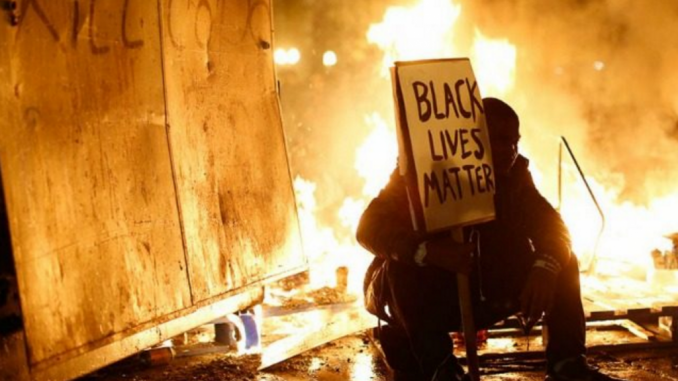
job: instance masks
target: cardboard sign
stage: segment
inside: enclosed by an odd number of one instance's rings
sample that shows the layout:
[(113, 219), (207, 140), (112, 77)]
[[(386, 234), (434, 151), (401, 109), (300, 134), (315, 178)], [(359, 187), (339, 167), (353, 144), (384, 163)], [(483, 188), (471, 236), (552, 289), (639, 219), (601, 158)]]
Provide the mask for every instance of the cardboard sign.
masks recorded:
[(395, 63), (392, 74), (398, 125), (399, 165), (401, 174), (406, 177), (408, 192), (415, 219), (415, 228), (433, 232), (491, 220), (495, 215), (493, 197), (495, 190), (495, 178), (483, 103), (469, 59), (441, 59)]

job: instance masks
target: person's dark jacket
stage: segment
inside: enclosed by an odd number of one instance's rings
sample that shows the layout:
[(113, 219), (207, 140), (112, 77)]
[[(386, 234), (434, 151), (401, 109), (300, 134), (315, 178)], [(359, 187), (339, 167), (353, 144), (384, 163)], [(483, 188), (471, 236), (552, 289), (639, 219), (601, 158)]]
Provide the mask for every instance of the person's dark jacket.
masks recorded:
[[(494, 198), (496, 215), (496, 220), (469, 227), (478, 231), (480, 236), (480, 244), (482, 276), (486, 283), (500, 285), (505, 281), (511, 281), (518, 277), (524, 277), (528, 274), (516, 274), (510, 269), (519, 267), (512, 266), (518, 256), (530, 255), (530, 261), (534, 262), (540, 259), (547, 261), (557, 268), (562, 268), (571, 259), (571, 244), (568, 231), (559, 214), (537, 190), (528, 169), (528, 160), (520, 155), (506, 178), (497, 178), (497, 191)], [(414, 257), (419, 244), (428, 239), (435, 239), (435, 235), (427, 235), (421, 232), (414, 231), (404, 179), (396, 169), (392, 174), (389, 182), (376, 198), (371, 201), (361, 218), (357, 231), (357, 240), (365, 248), (376, 256), (371, 271), (386, 260), (397, 261), (415, 266)], [(366, 284), (370, 281), (371, 274), (367, 271)]]

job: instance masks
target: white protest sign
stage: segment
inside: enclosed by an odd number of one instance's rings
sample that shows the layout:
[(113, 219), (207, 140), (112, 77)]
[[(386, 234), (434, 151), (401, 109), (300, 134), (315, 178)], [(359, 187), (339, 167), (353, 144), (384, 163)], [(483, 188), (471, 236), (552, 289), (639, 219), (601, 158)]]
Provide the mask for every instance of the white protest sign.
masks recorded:
[(493, 197), (495, 190), (495, 180), (483, 103), (469, 59), (440, 59), (419, 61), (397, 62), (392, 74), (396, 103), (401, 174), (406, 175), (411, 202), (419, 229), (431, 232), (492, 220), (495, 215)]

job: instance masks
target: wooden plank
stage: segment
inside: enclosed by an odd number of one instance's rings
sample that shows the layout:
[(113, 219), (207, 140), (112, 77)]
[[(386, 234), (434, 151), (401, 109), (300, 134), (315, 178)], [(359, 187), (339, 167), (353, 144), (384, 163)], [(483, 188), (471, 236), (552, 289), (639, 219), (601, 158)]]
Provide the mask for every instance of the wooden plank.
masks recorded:
[(350, 334), (372, 328), (377, 325), (377, 318), (366, 311), (361, 303), (354, 303), (330, 314), (315, 314), (320, 311), (308, 311), (300, 313), (295, 318), (295, 325), (305, 327), (302, 332), (296, 331), (292, 334), (284, 338), (264, 346), (262, 350), (261, 364), (258, 368), (261, 370), (304, 352)]
[(618, 322), (619, 325), (638, 337), (648, 341), (654, 341), (658, 340), (657, 336), (653, 333), (642, 326), (628, 319), (625, 319)]
[(306, 263), (303, 255), (275, 83), (272, 58), (271, 11), (270, 1), (212, 0), (183, 2), (162, 0), (163, 53), (172, 157), (176, 174), (194, 300), (201, 300), (294, 268), (302, 268)]
[(614, 311), (610, 311), (606, 308), (597, 304), (592, 300), (587, 297), (583, 297), (582, 299), (585, 313), (587, 320), (603, 320), (615, 317), (614, 316)]
[[(658, 348), (664, 346), (668, 341), (639, 325), (627, 319), (587, 323), (587, 351), (591, 352), (605, 348), (626, 349), (635, 348)], [(544, 346), (538, 329), (526, 336), (521, 336), (519, 331), (511, 329), (491, 331), (488, 341), (480, 350), (480, 357), (485, 360), (495, 358), (529, 358), (535, 355), (543, 356)]]
[(644, 304), (642, 299), (623, 299), (615, 298), (615, 295), (610, 295), (603, 293), (592, 293), (587, 296), (592, 298), (596, 304), (615, 312), (616, 315), (641, 315), (651, 313), (651, 308), (649, 304)]
[(677, 303), (674, 295), (668, 295), (658, 294), (648, 283), (622, 277), (604, 279), (597, 281), (585, 281), (582, 292), (587, 314), (591, 319), (598, 320), (623, 317), (639, 318), (664, 314), (669, 314)]
[(660, 305), (663, 303), (659, 303), (654, 305), (654, 307), (662, 309), (661, 310), (662, 314), (669, 316), (674, 316), (678, 315), (678, 306), (672, 305)]
[(0, 38), (0, 50), (10, 53), (0, 61), (3, 79), (0, 90), (3, 103), (0, 120), (0, 157), (29, 352), (29, 361), (33, 364), (83, 353), (105, 338), (185, 307), (191, 304), (165, 128), (157, 3), (116, 0), (103, 2), (22, 0), (17, 2), (20, 17), (17, 26)]

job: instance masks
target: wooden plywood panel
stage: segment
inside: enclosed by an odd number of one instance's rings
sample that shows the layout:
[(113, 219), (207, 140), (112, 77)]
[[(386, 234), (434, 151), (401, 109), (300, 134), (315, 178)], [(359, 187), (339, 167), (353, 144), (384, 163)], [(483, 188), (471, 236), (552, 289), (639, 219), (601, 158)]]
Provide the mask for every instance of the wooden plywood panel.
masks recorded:
[(82, 352), (114, 334), (190, 305), (190, 296), (169, 155), (165, 119), (157, 3), (149, 1), (106, 0), (94, 1), (62, 0), (58, 1), (22, 0), (17, 2), (18, 24), (0, 38), (0, 49), (7, 54), (0, 63), (3, 77), (9, 79), (0, 83), (0, 95), (3, 102), (0, 116), (0, 155), (30, 358), (33, 364), (69, 353)]
[(179, 193), (192, 289), (194, 300), (201, 300), (303, 265), (305, 260), (300, 247), (300, 239), (277, 96), (272, 62), (271, 5), (268, 0), (196, 0), (190, 1), (162, 0), (163, 45), (171, 146)]

